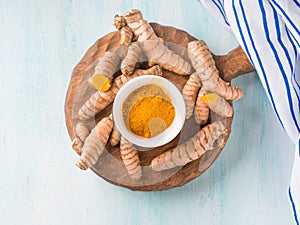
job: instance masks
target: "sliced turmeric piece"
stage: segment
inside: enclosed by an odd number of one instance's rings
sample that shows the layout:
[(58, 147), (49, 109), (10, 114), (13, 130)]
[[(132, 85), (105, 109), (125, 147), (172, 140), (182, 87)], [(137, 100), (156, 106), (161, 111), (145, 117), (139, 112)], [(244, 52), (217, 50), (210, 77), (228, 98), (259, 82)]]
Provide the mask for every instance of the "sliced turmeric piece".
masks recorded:
[(201, 99), (202, 102), (206, 103), (211, 110), (223, 117), (231, 117), (233, 114), (233, 109), (231, 105), (222, 97), (214, 93), (210, 93), (203, 96)]
[(105, 92), (110, 89), (111, 86), (110, 81), (105, 75), (101, 74), (95, 74), (94, 76), (93, 74), (92, 81), (92, 85), (95, 86), (93, 87), (99, 91), (104, 92)]
[(94, 74), (92, 78), (92, 85), (99, 91), (104, 92), (110, 89), (110, 83), (113, 77), (113, 75), (116, 71), (120, 61), (120, 59), (116, 53), (108, 51), (103, 54), (103, 56), (98, 59), (98, 62), (95, 68)]
[(209, 108), (207, 104), (207, 103), (202, 102), (201, 99), (206, 93), (206, 91), (202, 88), (201, 88), (198, 94), (195, 107), (195, 112), (194, 114), (196, 123), (200, 124), (201, 125), (206, 124), (208, 120), (209, 116)]

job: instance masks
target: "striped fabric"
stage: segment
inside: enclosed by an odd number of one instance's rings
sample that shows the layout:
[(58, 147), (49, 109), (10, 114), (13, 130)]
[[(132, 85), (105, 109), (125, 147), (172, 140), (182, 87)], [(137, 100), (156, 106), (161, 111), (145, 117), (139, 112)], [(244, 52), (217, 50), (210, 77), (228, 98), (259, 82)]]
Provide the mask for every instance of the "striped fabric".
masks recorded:
[(299, 144), (300, 132), (300, 30), (300, 0), (200, 0), (205, 7), (215, 16), (218, 21), (233, 32), (257, 72), (280, 124), (294, 142), (296, 146), (294, 163), (288, 195), (294, 215), (295, 222), (299, 225), (300, 215), (300, 148)]

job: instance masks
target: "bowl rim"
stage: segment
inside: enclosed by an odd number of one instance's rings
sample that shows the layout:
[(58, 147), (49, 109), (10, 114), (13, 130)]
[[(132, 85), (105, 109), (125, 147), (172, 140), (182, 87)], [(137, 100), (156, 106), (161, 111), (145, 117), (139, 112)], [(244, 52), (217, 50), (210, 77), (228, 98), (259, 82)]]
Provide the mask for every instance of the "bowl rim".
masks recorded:
[[(130, 80), (124, 84), (118, 92), (115, 98), (113, 105), (113, 117), (114, 123), (116, 127), (124, 138), (134, 144), (142, 147), (151, 148), (158, 147), (168, 143), (176, 137), (181, 130), (185, 121), (185, 112), (186, 114), (185, 103), (183, 97), (180, 91), (172, 82), (165, 78), (160, 76), (154, 75), (149, 74), (136, 77)], [(168, 94), (175, 109), (175, 116), (173, 121), (169, 127), (164, 131), (158, 135), (153, 137), (148, 138), (144, 138), (140, 136), (134, 134), (128, 130), (123, 120), (122, 113), (122, 105), (127, 96), (131, 93), (138, 88), (148, 84), (154, 84), (159, 86)]]

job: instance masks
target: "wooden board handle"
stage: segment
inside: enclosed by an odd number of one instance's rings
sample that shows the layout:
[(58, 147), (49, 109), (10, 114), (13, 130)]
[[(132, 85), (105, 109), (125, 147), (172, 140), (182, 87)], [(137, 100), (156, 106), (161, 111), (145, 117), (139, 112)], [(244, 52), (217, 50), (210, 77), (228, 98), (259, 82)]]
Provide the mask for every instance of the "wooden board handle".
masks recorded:
[(243, 50), (239, 45), (238, 47), (231, 51), (225, 55), (221, 56), (214, 56), (214, 59), (217, 67), (220, 73), (220, 75), (224, 80), (229, 82), (230, 81), (236, 77), (247, 73), (255, 71), (254, 67), (253, 67), (244, 51)]

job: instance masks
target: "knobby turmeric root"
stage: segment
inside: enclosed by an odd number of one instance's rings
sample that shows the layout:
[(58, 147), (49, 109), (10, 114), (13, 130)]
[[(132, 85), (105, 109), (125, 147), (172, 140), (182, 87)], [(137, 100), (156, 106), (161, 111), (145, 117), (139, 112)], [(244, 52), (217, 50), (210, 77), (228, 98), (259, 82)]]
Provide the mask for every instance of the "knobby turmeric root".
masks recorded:
[(78, 155), (81, 155), (81, 150), (83, 146), (83, 144), (86, 138), (89, 134), (90, 132), (88, 127), (82, 122), (78, 122), (75, 128), (75, 132), (76, 136), (73, 141), (72, 143), (72, 147)]
[(111, 146), (115, 146), (120, 142), (121, 136), (121, 135), (115, 124), (114, 123), (113, 128), (110, 138), (110, 142)]
[(134, 147), (132, 143), (131, 143), (123, 137), (121, 137), (120, 148), (121, 157), (126, 168), (129, 174), (133, 179), (138, 180), (141, 178), (142, 174), (141, 165), (140, 167), (140, 162), (137, 150)]
[(132, 9), (132, 10), (126, 13), (124, 17), (127, 24), (131, 29), (139, 42), (142, 42), (148, 40), (153, 40), (157, 39), (157, 37), (154, 31), (150, 25), (146, 20), (144, 20), (140, 11), (136, 9)]
[(134, 71), (134, 72), (131, 76), (121, 75), (115, 79), (110, 89), (106, 92), (100, 92), (98, 91), (93, 94), (83, 105), (80, 109), (78, 113), (79, 118), (82, 120), (87, 120), (89, 119), (112, 103), (116, 95), (119, 90), (126, 82), (135, 77), (143, 75), (150, 74), (161, 76), (162, 76), (162, 72), (160, 67), (159, 66), (155, 66), (145, 70), (138, 69)]
[(138, 42), (133, 42), (128, 48), (127, 54), (126, 56), (123, 60), (121, 64), (121, 70), (123, 74), (127, 75), (131, 75), (135, 69), (137, 63), (139, 59), (139, 55), (141, 51), (141, 49)]
[(72, 147), (75, 152), (79, 155), (81, 155), (82, 151), (82, 149), (84, 142), (81, 141), (79, 137), (75, 137), (72, 142)]
[(124, 17), (123, 16), (119, 16), (117, 13), (114, 17), (114, 25), (118, 31), (119, 30), (120, 30), (127, 25)]
[(120, 45), (127, 45), (131, 43), (133, 38), (133, 33), (131, 29), (127, 25), (124, 17), (123, 16), (115, 15), (114, 18), (114, 25), (119, 31), (120, 29)]
[(211, 53), (205, 42), (197, 40), (188, 43), (188, 54), (193, 66), (198, 73), (201, 80), (203, 89), (209, 92), (215, 92), (226, 100), (236, 100), (240, 99), (243, 95), (242, 90), (236, 87), (231, 86), (220, 78), (219, 73), (216, 67)]
[(152, 170), (159, 171), (169, 169), (179, 166), (185, 165), (190, 162), (200, 158), (207, 150), (212, 150), (215, 142), (217, 140), (227, 131), (224, 125), (221, 121), (217, 121), (208, 125), (203, 128), (193, 137), (185, 142), (170, 150), (169, 150), (154, 158), (151, 163)]
[(127, 26), (124, 26), (120, 31), (121, 38), (120, 39), (120, 45), (128, 45), (132, 42), (133, 36), (132, 30)]
[(85, 170), (89, 168), (94, 165), (102, 154), (104, 150), (113, 126), (112, 116), (107, 116), (109, 117), (104, 117), (94, 128), (86, 139), (82, 148), (82, 152), (79, 160), (76, 165), (80, 168), (80, 169)]
[(211, 110), (223, 117), (232, 117), (233, 113), (233, 109), (231, 105), (222, 97), (214, 93), (210, 93), (203, 96), (201, 99), (202, 102), (206, 103)]
[(202, 101), (201, 102), (201, 98), (206, 94), (206, 91), (205, 91), (201, 88), (199, 92), (197, 97), (195, 109), (195, 113), (194, 114), (196, 123), (200, 124), (201, 125), (206, 124), (208, 120), (209, 116), (209, 108), (207, 104)]
[(158, 40), (148, 40), (143, 43), (143, 49), (149, 61), (153, 64), (157, 64), (161, 66), (163, 68), (167, 70), (171, 71), (180, 75), (187, 75), (191, 73), (192, 69), (190, 64), (178, 55), (176, 54), (166, 47), (161, 39), (156, 39)]
[(181, 57), (173, 52), (165, 46), (163, 42), (157, 37), (153, 29), (147, 21), (143, 19), (141, 12), (139, 10), (133, 9), (127, 13), (124, 17), (127, 24), (131, 29), (136, 37), (138, 41), (143, 43), (142, 48), (149, 61), (159, 65), (163, 68), (181, 75), (187, 75), (191, 73), (192, 69), (190, 64)]
[(119, 65), (120, 59), (116, 53), (107, 51), (109, 52), (104, 53), (102, 57), (99, 58), (97, 65), (96, 65), (94, 74), (92, 77), (92, 85), (99, 91), (104, 92), (110, 89), (111, 85), (111, 81), (113, 77), (113, 75), (117, 70), (117, 66)]
[(77, 135), (80, 139), (83, 143), (88, 135), (89, 135), (90, 131), (86, 124), (82, 123), (84, 122), (81, 122), (77, 123), (75, 130), (75, 131)]
[(197, 95), (198, 92), (201, 86), (201, 82), (198, 75), (197, 76), (197, 72), (194, 72), (189, 78), (184, 87), (182, 92), (183, 98), (185, 102), (186, 112), (186, 119), (189, 119), (192, 115), (194, 110), (195, 102)]

